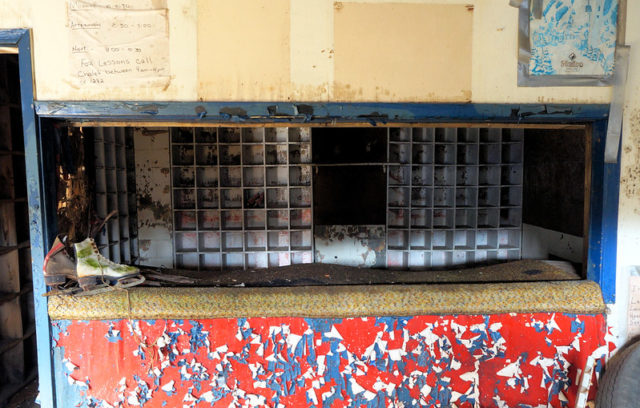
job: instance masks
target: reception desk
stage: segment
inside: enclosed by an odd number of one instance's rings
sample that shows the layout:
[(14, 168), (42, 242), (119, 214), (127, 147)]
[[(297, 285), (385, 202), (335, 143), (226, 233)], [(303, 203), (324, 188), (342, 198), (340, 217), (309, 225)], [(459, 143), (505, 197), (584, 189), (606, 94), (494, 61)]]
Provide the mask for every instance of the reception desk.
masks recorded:
[[(609, 350), (604, 305), (598, 284), (581, 280), (479, 283), (305, 286), (287, 287), (236, 287), (136, 288), (88, 297), (51, 296), (48, 311), (53, 325), (56, 397), (60, 406), (117, 407), (137, 406), (152, 407), (261, 406), (280, 407), (322, 406), (411, 407), (417, 406), (454, 407), (574, 406), (579, 380), (589, 356), (595, 357), (597, 375)], [(595, 383), (589, 391), (593, 399)]]

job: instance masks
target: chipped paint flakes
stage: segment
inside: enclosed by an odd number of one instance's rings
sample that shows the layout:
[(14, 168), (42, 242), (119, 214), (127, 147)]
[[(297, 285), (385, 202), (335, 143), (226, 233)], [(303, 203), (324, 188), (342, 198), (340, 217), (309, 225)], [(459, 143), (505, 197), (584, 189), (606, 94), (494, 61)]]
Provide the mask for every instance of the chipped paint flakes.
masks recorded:
[(575, 379), (589, 356), (602, 360), (608, 353), (604, 315), (582, 316), (538, 313), (482, 316), (443, 316), (383, 317), (364, 319), (322, 319), (276, 318), (133, 321), (68, 322), (56, 345), (65, 352), (59, 363), (65, 367), (69, 389), (89, 406), (115, 408), (129, 406), (151, 407), (178, 406), (185, 408), (204, 406), (261, 407), (335, 406), (444, 407), (509, 406), (556, 407), (574, 404), (577, 390)]
[(70, 361), (66, 359), (65, 358), (62, 362), (70, 374), (71, 373), (75, 370), (79, 368), (78, 367)]
[(109, 328), (106, 335), (105, 336), (109, 342), (115, 342), (120, 341), (123, 339), (120, 335), (120, 331), (115, 329), (113, 323), (110, 323)]

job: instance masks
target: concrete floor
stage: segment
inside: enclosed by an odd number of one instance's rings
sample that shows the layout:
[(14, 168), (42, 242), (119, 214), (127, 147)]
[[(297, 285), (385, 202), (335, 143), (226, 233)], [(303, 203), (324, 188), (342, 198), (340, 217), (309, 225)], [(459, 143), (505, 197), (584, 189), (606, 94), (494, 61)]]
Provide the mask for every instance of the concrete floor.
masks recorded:
[(38, 382), (39, 381), (35, 380), (11, 397), (8, 403), (7, 408), (38, 408), (41, 406), (35, 402), (38, 392)]

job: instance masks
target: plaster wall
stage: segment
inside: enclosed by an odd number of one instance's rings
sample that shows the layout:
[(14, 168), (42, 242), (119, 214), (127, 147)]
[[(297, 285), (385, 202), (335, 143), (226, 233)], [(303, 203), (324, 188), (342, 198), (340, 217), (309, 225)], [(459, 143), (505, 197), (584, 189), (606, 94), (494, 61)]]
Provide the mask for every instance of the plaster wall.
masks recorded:
[[(627, 322), (629, 298), (629, 276), (635, 265), (640, 265), (640, 129), (640, 24), (634, 23), (629, 17), (626, 32), (626, 44), (631, 46), (629, 70), (625, 96), (621, 153), (620, 188), (618, 222), (617, 259), (616, 303), (609, 306), (609, 323), (612, 328), (616, 341), (622, 343), (627, 336)], [(627, 7), (627, 16), (640, 16), (640, 2), (634, 1), (629, 1)]]
[[(0, 0), (0, 28), (32, 28), (37, 100), (76, 100), (271, 101), (318, 101), (459, 102), (608, 103), (611, 92), (607, 87), (582, 87), (518, 88), (516, 82), (517, 34), (517, 9), (502, 0), (402, 0), (391, 3), (378, 0), (345, 2), (298, 0), (282, 0), (266, 3), (256, 0), (243, 0), (242, 7), (230, 7), (223, 2), (206, 2), (202, 0), (168, 0), (169, 46), (171, 80), (168, 86), (75, 86), (70, 78), (69, 37), (66, 0), (56, 0), (48, 2)], [(448, 82), (454, 72), (456, 80)]]

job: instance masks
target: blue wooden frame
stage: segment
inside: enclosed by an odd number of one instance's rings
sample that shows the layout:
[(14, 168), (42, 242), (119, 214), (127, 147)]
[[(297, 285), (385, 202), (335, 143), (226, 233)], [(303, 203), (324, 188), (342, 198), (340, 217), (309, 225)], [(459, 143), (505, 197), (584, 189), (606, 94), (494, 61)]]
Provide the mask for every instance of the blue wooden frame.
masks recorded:
[(587, 278), (596, 282), (600, 285), (605, 303), (615, 303), (615, 300), (618, 213), (620, 178), (620, 160), (619, 153), (617, 163), (604, 163), (605, 142), (607, 130), (607, 120), (600, 120), (592, 124), (592, 176), (591, 185), (589, 243), (588, 256)]
[(0, 30), (0, 47), (18, 48), (21, 103), (25, 152), (27, 187), (28, 196), (33, 284), (39, 383), (41, 406), (45, 408), (53, 407), (54, 391), (51, 346), (51, 329), (47, 311), (47, 299), (42, 296), (46, 291), (42, 269), (45, 254), (49, 244), (47, 222), (44, 211), (46, 204), (43, 199), (43, 172), (40, 140), (34, 107), (34, 101), (31, 44), (30, 30), (24, 29), (14, 30)]
[[(42, 155), (46, 123), (41, 123), (43, 118), (80, 121), (131, 122), (236, 123), (306, 123), (311, 124), (368, 123), (372, 125), (391, 123), (446, 122), (557, 123), (593, 123), (593, 152), (589, 247), (587, 276), (600, 284), (606, 303), (614, 302), (615, 295), (617, 212), (619, 181), (619, 164), (604, 164), (604, 141), (609, 105), (473, 104), (404, 104), (382, 103), (295, 103), (239, 102), (65, 102), (39, 101), (34, 104), (29, 30), (0, 30), (0, 45), (18, 47), (20, 56), (20, 68), (25, 138), (30, 215), (40, 383), (40, 394), (43, 407), (52, 407), (55, 400), (51, 355), (51, 330), (48, 318), (46, 299), (40, 295), (46, 291), (41, 271), (43, 259), (55, 229), (54, 218), (49, 216), (54, 205), (42, 190), (48, 165)], [(38, 124), (43, 128), (42, 134), (38, 130)]]
[(604, 149), (609, 105), (601, 104), (586, 105), (576, 104), (433, 104), (407, 103), (284, 103), (252, 102), (43, 102), (36, 102), (36, 112), (40, 117), (61, 118), (82, 122), (105, 121), (125, 122), (129, 121), (213, 124), (218, 123), (270, 123), (315, 124), (368, 123), (375, 126), (390, 123), (448, 122), (509, 123), (592, 123), (592, 175), (587, 278), (599, 283), (606, 303), (614, 303), (615, 295), (618, 197), (620, 163), (610, 164), (604, 163)]
[(249, 102), (58, 102), (40, 101), (36, 103), (37, 116), (72, 119), (82, 121), (155, 121), (197, 123), (262, 123), (266, 122), (323, 124), (364, 122), (372, 124), (426, 122), (492, 122), (515, 123), (550, 123), (589, 122), (608, 119), (609, 106), (601, 104), (588, 105), (530, 104), (460, 104), (446, 103), (438, 104), (416, 103), (303, 103)]

